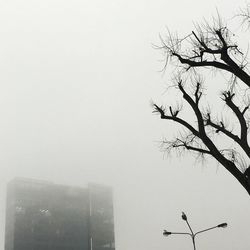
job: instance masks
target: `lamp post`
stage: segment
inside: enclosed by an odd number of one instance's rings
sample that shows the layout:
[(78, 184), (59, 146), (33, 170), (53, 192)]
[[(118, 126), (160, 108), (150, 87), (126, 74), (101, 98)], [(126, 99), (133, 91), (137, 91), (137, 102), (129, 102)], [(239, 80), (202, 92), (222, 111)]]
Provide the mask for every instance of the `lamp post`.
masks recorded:
[(227, 223), (222, 223), (215, 226), (204, 229), (194, 233), (192, 229), (185, 213), (183, 211), (182, 214), (182, 218), (186, 223), (190, 231), (190, 233), (184, 232), (172, 232), (165, 230), (163, 231), (163, 235), (166, 236), (173, 235), (171, 234), (185, 235), (189, 235), (191, 237), (194, 250), (196, 250), (196, 248), (195, 239), (198, 234), (211, 230), (217, 228), (225, 228), (227, 227)]

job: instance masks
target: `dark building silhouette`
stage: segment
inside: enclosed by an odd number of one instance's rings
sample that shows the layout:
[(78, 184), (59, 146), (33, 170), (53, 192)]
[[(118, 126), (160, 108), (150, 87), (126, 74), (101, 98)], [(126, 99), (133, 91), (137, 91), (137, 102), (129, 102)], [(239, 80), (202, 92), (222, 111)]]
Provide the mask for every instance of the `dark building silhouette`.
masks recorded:
[(87, 188), (72, 187), (54, 184), (49, 182), (31, 180), (29, 179), (15, 179), (8, 184), (7, 191), (6, 219), (5, 242), (5, 250), (114, 250), (114, 228), (113, 211), (112, 190), (108, 187), (99, 185), (89, 184)]

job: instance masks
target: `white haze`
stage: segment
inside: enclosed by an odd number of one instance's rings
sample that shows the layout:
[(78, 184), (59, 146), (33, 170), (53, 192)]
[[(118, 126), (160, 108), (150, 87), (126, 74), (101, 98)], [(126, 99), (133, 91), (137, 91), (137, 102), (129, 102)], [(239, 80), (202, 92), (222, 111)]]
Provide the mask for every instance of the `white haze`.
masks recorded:
[(150, 99), (163, 101), (166, 82), (170, 79), (171, 75), (159, 73), (164, 64), (160, 52), (152, 48), (152, 44), (159, 44), (159, 33), (164, 34), (166, 26), (183, 34), (188, 34), (193, 28), (193, 22), (199, 21), (216, 13), (216, 6), (222, 16), (231, 17), (245, 1), (212, 1), (124, 0), (70, 0), (23, 0), (0, 0), (0, 28), (1, 32), (0, 47), (0, 164), (1, 168), (0, 201), (0, 249), (4, 248), (4, 223), (6, 183), (16, 176), (47, 180), (61, 184), (83, 186), (88, 182), (96, 182), (113, 186), (114, 194), (116, 250), (135, 250), (192, 249), (191, 241), (184, 237), (175, 237), (163, 238), (162, 233), (164, 228), (177, 231), (187, 230), (180, 217), (181, 210), (187, 213), (194, 228), (198, 230), (224, 222), (228, 222), (229, 228), (215, 230), (201, 236), (197, 241), (197, 249), (237, 249), (246, 250), (250, 248), (248, 225), (250, 218), (250, 200), (247, 194), (234, 179), (213, 161), (209, 161), (203, 166), (187, 156), (178, 159), (173, 155), (170, 160), (159, 151), (158, 142), (166, 135), (171, 136), (176, 130), (173, 124), (164, 122), (151, 114)]

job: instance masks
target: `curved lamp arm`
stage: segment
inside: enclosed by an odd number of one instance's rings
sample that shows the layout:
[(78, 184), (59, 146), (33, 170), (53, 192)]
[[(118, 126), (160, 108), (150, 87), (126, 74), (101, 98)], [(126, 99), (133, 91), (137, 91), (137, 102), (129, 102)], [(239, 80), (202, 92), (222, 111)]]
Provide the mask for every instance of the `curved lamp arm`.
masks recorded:
[(226, 228), (227, 227), (227, 223), (222, 223), (216, 226), (212, 227), (199, 231), (194, 234), (195, 237), (197, 234), (205, 232), (216, 228)]

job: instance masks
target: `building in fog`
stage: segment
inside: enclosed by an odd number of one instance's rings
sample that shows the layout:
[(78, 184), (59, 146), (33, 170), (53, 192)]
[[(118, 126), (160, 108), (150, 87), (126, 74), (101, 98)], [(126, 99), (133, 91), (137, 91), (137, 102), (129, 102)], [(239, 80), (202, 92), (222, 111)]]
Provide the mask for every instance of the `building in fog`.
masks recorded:
[(5, 238), (5, 250), (114, 250), (114, 230), (113, 209), (112, 192), (111, 188), (104, 186), (91, 184), (86, 188), (73, 187), (58, 185), (48, 182), (25, 179), (15, 179), (8, 184), (7, 191), (6, 219)]

